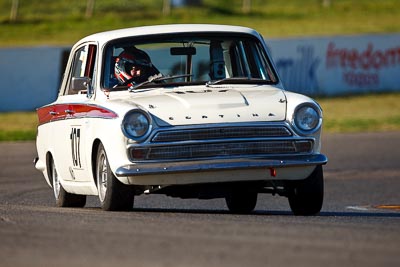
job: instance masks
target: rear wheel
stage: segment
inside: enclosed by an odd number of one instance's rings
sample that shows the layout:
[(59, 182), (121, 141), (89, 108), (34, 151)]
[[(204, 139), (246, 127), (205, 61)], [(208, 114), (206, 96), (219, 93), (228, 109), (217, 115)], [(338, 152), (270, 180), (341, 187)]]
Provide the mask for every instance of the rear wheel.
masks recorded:
[(257, 192), (235, 190), (230, 193), (225, 198), (227, 206), (230, 211), (230, 212), (240, 214), (246, 214), (251, 213), (254, 209), (257, 203), (257, 196), (258, 196)]
[(291, 209), (295, 215), (315, 215), (319, 213), (322, 207), (323, 202), (324, 190), (323, 173), (323, 169), (321, 165), (318, 165), (315, 169), (311, 175), (304, 180), (298, 181), (293, 181), (289, 186), (289, 202)]
[(51, 159), (50, 164), (50, 173), (52, 180), (53, 190), (56, 202), (57, 207), (84, 207), (86, 203), (86, 195), (79, 195), (66, 192), (64, 188), (62, 187), (53, 159)]
[(108, 161), (104, 147), (101, 143), (98, 148), (97, 156), (96, 161), (96, 178), (98, 190), (99, 199), (101, 203), (102, 209), (108, 211), (116, 211), (131, 210), (133, 206), (134, 200), (134, 192), (132, 188), (120, 182), (115, 176), (111, 170)]

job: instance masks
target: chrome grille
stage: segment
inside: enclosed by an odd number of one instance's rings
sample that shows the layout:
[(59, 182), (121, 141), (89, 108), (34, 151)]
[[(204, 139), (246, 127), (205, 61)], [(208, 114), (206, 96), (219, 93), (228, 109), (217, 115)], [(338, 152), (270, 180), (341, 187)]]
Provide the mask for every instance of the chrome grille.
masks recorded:
[(131, 158), (134, 160), (154, 160), (185, 159), (202, 158), (223, 157), (252, 156), (286, 154), (301, 153), (310, 153), (312, 149), (313, 143), (311, 140), (271, 140), (269, 141), (258, 141), (236, 142), (210, 143), (203, 143), (167, 146), (141, 147), (131, 148)]
[(254, 127), (225, 127), (205, 128), (184, 130), (180, 130), (162, 131), (155, 134), (151, 141), (154, 142), (172, 142), (185, 141), (208, 140), (228, 139), (237, 138), (255, 138), (278, 137), (288, 137), (292, 135), (290, 131), (286, 127), (282, 126), (258, 126)]
[(273, 157), (279, 155), (290, 155), (307, 154), (312, 153), (314, 142), (312, 138), (302, 138), (295, 136), (286, 124), (275, 124), (241, 125), (226, 125), (214, 127), (176, 127), (168, 129), (162, 128), (157, 130), (153, 135), (148, 142), (129, 146), (129, 155), (132, 162), (143, 161), (189, 160), (223, 158), (256, 157)]

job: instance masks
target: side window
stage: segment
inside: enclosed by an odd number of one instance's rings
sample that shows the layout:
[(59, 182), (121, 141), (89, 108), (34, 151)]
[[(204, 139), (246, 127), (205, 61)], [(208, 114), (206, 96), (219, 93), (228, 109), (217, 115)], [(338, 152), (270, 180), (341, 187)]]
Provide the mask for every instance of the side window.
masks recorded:
[(77, 94), (77, 90), (72, 90), (72, 78), (87, 77), (93, 80), (96, 54), (97, 47), (94, 45), (85, 45), (77, 50), (74, 55), (73, 63), (71, 71), (71, 74), (69, 78), (67, 87), (68, 89), (66, 93), (69, 95), (73, 94)]
[(73, 71), (72, 74), (73, 77), (84, 77), (84, 72), (86, 63), (87, 55), (86, 47), (82, 47), (82, 48), (78, 50), (75, 54), (74, 59), (74, 63), (72, 71)]

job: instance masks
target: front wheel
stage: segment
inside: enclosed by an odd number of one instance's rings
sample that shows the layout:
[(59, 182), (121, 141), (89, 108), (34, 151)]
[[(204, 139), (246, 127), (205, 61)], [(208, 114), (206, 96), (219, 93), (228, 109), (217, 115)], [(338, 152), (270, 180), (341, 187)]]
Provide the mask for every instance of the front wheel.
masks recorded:
[(304, 180), (294, 181), (289, 184), (289, 197), (288, 195), (289, 202), (292, 212), (296, 215), (315, 215), (319, 213), (322, 207), (323, 201), (324, 192), (323, 169), (321, 165), (318, 165), (309, 177)]
[(52, 181), (53, 190), (56, 202), (56, 206), (61, 207), (84, 207), (86, 203), (86, 195), (80, 195), (69, 193), (62, 187), (55, 165), (54, 161), (55, 160), (51, 159), (50, 164), (50, 173)]
[(134, 192), (132, 188), (120, 182), (115, 176), (111, 170), (104, 147), (101, 143), (98, 148), (97, 156), (96, 161), (96, 178), (98, 190), (99, 199), (101, 203), (102, 209), (108, 211), (124, 211), (132, 209), (134, 200)]

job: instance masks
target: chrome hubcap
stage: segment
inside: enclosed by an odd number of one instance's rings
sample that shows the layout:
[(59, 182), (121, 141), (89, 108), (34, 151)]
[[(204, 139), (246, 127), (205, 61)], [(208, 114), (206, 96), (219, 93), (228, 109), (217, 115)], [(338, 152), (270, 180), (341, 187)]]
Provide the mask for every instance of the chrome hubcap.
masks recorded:
[(53, 161), (52, 168), (52, 173), (53, 185), (53, 189), (54, 195), (56, 199), (59, 199), (60, 191), (60, 183), (57, 172), (55, 166), (54, 162)]
[(100, 155), (99, 159), (98, 168), (98, 175), (97, 180), (98, 184), (99, 198), (101, 202), (104, 202), (106, 194), (107, 188), (107, 184), (108, 174), (107, 167), (108, 165), (106, 157), (104, 152)]

